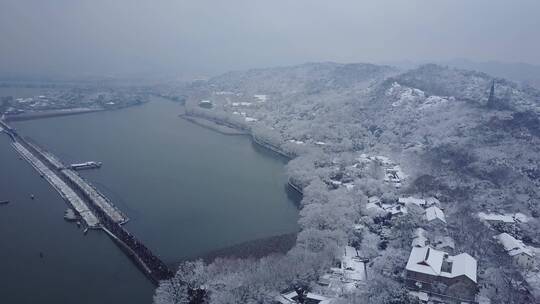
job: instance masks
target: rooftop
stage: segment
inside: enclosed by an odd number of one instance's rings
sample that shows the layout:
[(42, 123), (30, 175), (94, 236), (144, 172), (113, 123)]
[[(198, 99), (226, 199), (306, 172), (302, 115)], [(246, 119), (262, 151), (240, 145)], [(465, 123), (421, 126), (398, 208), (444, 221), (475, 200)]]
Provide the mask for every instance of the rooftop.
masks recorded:
[(514, 218), (510, 215), (506, 214), (490, 213), (478, 212), (478, 217), (482, 220), (495, 222), (514, 223)]
[(427, 221), (431, 221), (430, 222), (436, 219), (438, 219), (445, 223), (446, 223), (445, 215), (441, 209), (435, 206), (431, 206), (425, 210), (425, 214)]
[(515, 256), (521, 254), (525, 254), (530, 256), (534, 256), (534, 252), (533, 252), (532, 248), (527, 246), (520, 240), (515, 239), (514, 237), (507, 233), (502, 233), (496, 236), (496, 237), (503, 246), (510, 256)]
[[(462, 253), (455, 256), (450, 256), (445, 252), (428, 247), (413, 247), (408, 261), (406, 266), (406, 270), (436, 276), (440, 276), (449, 278), (453, 278), (461, 276), (466, 276), (474, 282), (477, 283), (477, 262), (473, 257), (466, 253)], [(443, 263), (450, 266), (443, 269)]]

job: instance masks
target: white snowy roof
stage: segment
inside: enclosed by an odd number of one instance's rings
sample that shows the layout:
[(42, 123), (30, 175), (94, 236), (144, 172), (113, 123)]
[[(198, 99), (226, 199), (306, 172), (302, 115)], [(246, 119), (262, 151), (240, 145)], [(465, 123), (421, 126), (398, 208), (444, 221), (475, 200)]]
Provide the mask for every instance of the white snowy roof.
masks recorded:
[(304, 142), (299, 140), (298, 140), (293, 139), (289, 140), (289, 142), (301, 145), (302, 144), (304, 144)]
[(416, 228), (413, 233), (413, 237), (425, 237), (427, 233), (427, 231), (425, 229), (421, 228)]
[(379, 197), (375, 196), (372, 196), (368, 198), (368, 202), (370, 203), (374, 203), (376, 204), (381, 202)]
[(432, 221), (436, 219), (438, 219), (446, 223), (445, 215), (441, 209), (435, 206), (431, 206), (425, 210), (425, 214), (427, 221)]
[(378, 205), (373, 203), (367, 203), (366, 205), (366, 209), (375, 214), (384, 213), (386, 212), (386, 211)]
[[(436, 276), (441, 276), (449, 278), (453, 278), (464, 275), (476, 283), (477, 281), (477, 263), (475, 259), (468, 254), (464, 253), (454, 256), (448, 256), (446, 252), (436, 250), (428, 246), (426, 247), (413, 247), (408, 261), (406, 266), (406, 270)], [(442, 271), (442, 265), (445, 260), (452, 263), (452, 266), (450, 272), (446, 272)]]
[(412, 197), (402, 197), (398, 199), (398, 202), (402, 204), (412, 204), (420, 206), (424, 206), (426, 204), (426, 200)]
[(466, 253), (462, 253), (455, 256), (449, 256), (446, 261), (452, 262), (452, 266), (451, 273), (441, 272), (441, 276), (452, 278), (458, 277), (463, 275), (469, 278), (476, 283), (477, 281), (477, 261), (473, 257)]
[(495, 213), (488, 213), (480, 212), (479, 211), (478, 216), (481, 220), (497, 222), (512, 223), (514, 223), (514, 218), (510, 215), (501, 214)]
[(534, 254), (533, 250), (531, 250), (531, 248), (527, 246), (520, 240), (515, 239), (515, 238), (507, 233), (502, 233), (496, 236), (496, 237), (503, 246), (510, 256), (515, 256), (523, 253), (532, 257)]
[(408, 262), (406, 266), (406, 270), (421, 273), (427, 274), (435, 276), (439, 276), (441, 272), (441, 268), (443, 259), (445, 253), (441, 251), (436, 250), (429, 247), (413, 247), (410, 254)]
[(408, 212), (407, 208), (406, 207), (395, 204), (381, 204), (382, 209), (383, 209), (387, 212), (391, 213), (392, 215), (401, 214), (407, 214)]
[(254, 97), (256, 99), (260, 102), (265, 102), (267, 99), (267, 95), (261, 94), (255, 94)]

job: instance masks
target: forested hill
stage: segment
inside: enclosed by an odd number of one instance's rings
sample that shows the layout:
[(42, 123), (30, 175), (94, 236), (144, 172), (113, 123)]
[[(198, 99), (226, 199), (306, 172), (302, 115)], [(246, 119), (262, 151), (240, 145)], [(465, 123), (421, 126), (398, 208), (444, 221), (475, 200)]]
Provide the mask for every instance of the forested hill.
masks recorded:
[[(199, 269), (211, 275), (204, 283), (216, 298), (224, 293), (234, 298), (238, 286), (250, 286), (249, 299), (271, 299), (280, 291), (299, 281), (322, 293), (349, 303), (351, 298), (362, 299), (359, 303), (410, 303), (403, 285), (404, 270), (411, 248), (411, 236), (416, 228), (426, 229), (430, 240), (450, 237), (455, 243), (453, 253), (469, 253), (478, 263), (479, 293), (491, 299), (492, 303), (528, 303), (531, 295), (522, 289), (540, 291), (534, 280), (540, 281), (540, 272), (530, 272), (525, 276), (523, 270), (515, 266), (493, 236), (506, 231), (529, 246), (540, 247), (540, 92), (536, 89), (482, 73), (429, 64), (405, 72), (388, 66), (363, 64), (311, 63), (304, 65), (228, 73), (182, 90), (186, 97), (186, 114), (246, 130), (260, 143), (291, 156), (287, 171), (290, 181), (303, 191), (299, 223), (301, 228), (294, 248), (284, 256), (270, 258), (272, 263), (283, 268), (268, 268), (269, 260), (242, 261), (242, 270), (232, 267), (236, 262), (219, 261)], [(344, 245), (353, 245), (361, 256), (370, 258), (368, 272), (372, 279), (348, 293), (333, 293), (314, 284), (335, 264)], [(422, 213), (404, 213), (398, 210), (399, 199), (408, 197), (435, 198), (447, 218), (443, 227), (434, 227), (425, 221)], [(520, 221), (488, 227), (478, 218), (481, 212), (520, 216)], [(222, 281), (232, 273), (239, 278), (258, 278), (223, 286)], [(374, 213), (372, 201), (382, 202), (386, 209)], [(437, 292), (452, 293), (453, 288), (446, 286)], [(267, 282), (260, 273), (272, 273)], [(217, 269), (231, 269), (221, 273)], [(509, 286), (508, 281), (518, 282)]]
[[(497, 202), (502, 197), (516, 205), (528, 204), (532, 211), (531, 200), (540, 198), (538, 190), (540, 173), (540, 119), (540, 92), (536, 89), (482, 73), (429, 64), (403, 73), (392, 67), (367, 64), (311, 63), (297, 66), (234, 72), (213, 78), (208, 83), (207, 93), (218, 91), (242, 92), (243, 96), (229, 97), (229, 101), (245, 101), (245, 106), (232, 106), (213, 96), (217, 111), (243, 113), (258, 120), (251, 124), (255, 132), (272, 140), (279, 146), (300, 154), (309, 148), (292, 144), (289, 140), (326, 143), (322, 148), (326, 152), (343, 152), (384, 153), (402, 161), (416, 175), (429, 174), (452, 184), (457, 182), (449, 176), (471, 179), (471, 184), (464, 183), (463, 187), (474, 188), (478, 186), (496, 189)], [(492, 201), (482, 191), (473, 191), (469, 195), (473, 199)], [(251, 103), (253, 94), (265, 94), (269, 100), (264, 103)], [(528, 195), (516, 195), (515, 191), (522, 191), (526, 183)], [(494, 96), (489, 100), (491, 85), (494, 84)]]
[(235, 90), (237, 89), (249, 92), (254, 91), (258, 92), (263, 91), (269, 94), (280, 94), (287, 95), (299, 93), (310, 94), (315, 94), (325, 91), (334, 89), (347, 90), (352, 90), (364, 87), (369, 83), (375, 80), (379, 80), (392, 74), (397, 74), (398, 70), (392, 67), (369, 64), (342, 64), (327, 62), (329, 63), (308, 63), (296, 66), (288, 67), (282, 67), (231, 72), (213, 78), (209, 80), (208, 84), (226, 90)]

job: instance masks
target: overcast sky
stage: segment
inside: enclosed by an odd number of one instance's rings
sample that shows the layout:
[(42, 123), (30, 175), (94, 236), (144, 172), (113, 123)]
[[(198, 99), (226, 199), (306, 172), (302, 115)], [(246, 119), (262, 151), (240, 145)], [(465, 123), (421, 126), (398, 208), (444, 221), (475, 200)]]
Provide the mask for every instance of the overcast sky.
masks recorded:
[(140, 0), (0, 0), (0, 74), (10, 73), (48, 75), (167, 75), (202, 76), (233, 70), (320, 61), (355, 62), (373, 62), (443, 60), (455, 58), (467, 58), (480, 61), (492, 60), (540, 64), (540, 0), (534, 0), (325, 0), (266, 0), (192, 0)]

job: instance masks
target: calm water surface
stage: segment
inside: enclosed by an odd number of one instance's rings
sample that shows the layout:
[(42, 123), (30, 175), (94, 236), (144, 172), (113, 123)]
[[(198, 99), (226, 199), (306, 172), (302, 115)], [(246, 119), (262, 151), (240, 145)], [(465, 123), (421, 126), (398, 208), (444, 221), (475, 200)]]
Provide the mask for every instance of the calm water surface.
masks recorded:
[[(168, 263), (201, 255), (210, 251), (247, 241), (296, 231), (298, 212), (294, 201), (287, 195), (284, 168), (285, 160), (255, 147), (247, 137), (222, 135), (194, 125), (177, 117), (182, 108), (178, 104), (156, 99), (148, 104), (118, 111), (27, 121), (14, 124), (21, 134), (28, 136), (60, 157), (67, 163), (91, 160), (102, 161), (104, 165), (101, 169), (81, 173), (114, 201), (132, 219), (126, 227)], [(76, 299), (82, 294), (88, 295), (88, 303), (112, 303), (121, 298), (130, 299), (129, 303), (149, 303), (153, 289), (108, 238), (97, 232), (91, 232), (85, 237), (74, 225), (63, 222), (62, 214), (66, 206), (54, 191), (25, 163), (19, 160), (5, 137), (0, 143), (0, 168), (9, 174), (1, 174), (0, 199), (9, 199), (15, 202), (0, 208), (0, 235), (7, 250), (0, 251), (0, 299), (15, 297), (21, 292), (27, 297), (45, 303)], [(48, 301), (24, 291), (35, 289), (48, 293)], [(36, 194), (37, 199), (33, 201), (28, 198), (30, 193)], [(44, 258), (39, 257), (39, 251), (44, 251)], [(30, 284), (21, 282), (29, 279)]]

